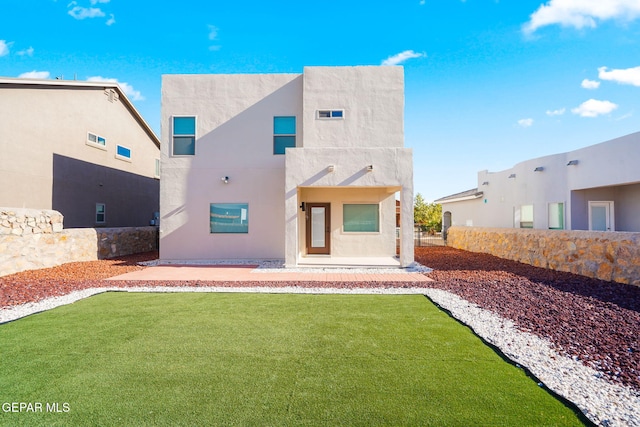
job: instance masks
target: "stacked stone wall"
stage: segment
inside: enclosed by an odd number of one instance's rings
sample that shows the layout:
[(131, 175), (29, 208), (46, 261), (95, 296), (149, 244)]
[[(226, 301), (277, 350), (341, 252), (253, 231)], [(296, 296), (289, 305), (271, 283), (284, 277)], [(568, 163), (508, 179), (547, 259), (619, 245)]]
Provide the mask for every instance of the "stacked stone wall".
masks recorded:
[(473, 252), (487, 253), (495, 256), (528, 264), (539, 267), (568, 272), (595, 278), (640, 286), (640, 233), (575, 231), (466, 227), (451, 227), (448, 231), (447, 242), (448, 246)]
[(63, 217), (59, 212), (50, 210), (16, 209), (0, 208), (0, 276), (27, 270), (51, 267), (70, 262), (98, 260), (157, 250), (157, 240), (158, 232), (156, 227), (99, 228), (63, 229)]

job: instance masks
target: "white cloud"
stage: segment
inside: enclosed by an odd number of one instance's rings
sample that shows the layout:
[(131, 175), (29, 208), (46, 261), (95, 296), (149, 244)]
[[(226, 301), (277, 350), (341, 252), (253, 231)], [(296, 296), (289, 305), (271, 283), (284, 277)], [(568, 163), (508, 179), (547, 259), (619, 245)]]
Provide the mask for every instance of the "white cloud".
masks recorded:
[(10, 51), (10, 48), (13, 43), (14, 42), (6, 42), (6, 40), (0, 40), (0, 57), (8, 55)]
[(534, 121), (532, 118), (528, 118), (524, 119), (521, 119), (517, 122), (520, 127), (526, 128), (532, 126)]
[(104, 82), (117, 83), (126, 95), (134, 101), (141, 101), (145, 99), (142, 95), (140, 91), (135, 90), (132, 86), (125, 82), (120, 82), (114, 78), (107, 78), (99, 76), (93, 76), (88, 78), (87, 77), (87, 81), (94, 82)]
[(607, 114), (618, 108), (618, 105), (609, 101), (602, 101), (593, 99), (589, 99), (581, 104), (581, 105), (571, 110), (575, 114), (579, 115), (582, 117), (596, 117), (600, 115)]
[(621, 84), (630, 84), (636, 86), (640, 86), (640, 66), (632, 68), (624, 69), (613, 69), (607, 72), (607, 67), (602, 67), (598, 68), (599, 76), (600, 79), (605, 80), (614, 81)]
[(109, 0), (90, 0), (91, 5), (95, 5), (99, 3), (108, 3), (111, 1)]
[[(212, 41), (217, 40), (218, 36), (218, 32), (219, 30), (216, 26), (212, 25), (208, 25), (208, 29), (209, 33), (208, 35), (208, 39)], [(221, 46), (219, 45), (211, 45), (209, 48), (210, 51), (215, 51), (220, 50)]]
[(109, 26), (115, 23), (116, 22), (115, 19), (114, 14), (110, 14), (110, 18), (106, 21), (106, 25)]
[[(101, 9), (97, 8), (87, 8), (79, 6), (75, 6), (67, 12), (69, 15), (78, 20), (89, 18), (104, 17), (105, 13)], [(75, 3), (73, 1), (70, 5)]]
[(50, 73), (47, 71), (34, 71), (28, 72), (23, 73), (18, 76), (18, 78), (41, 79), (46, 79), (50, 78)]
[(383, 61), (382, 61), (381, 65), (397, 65), (402, 63), (409, 59), (415, 58), (426, 57), (426, 53), (418, 53), (411, 50), (406, 50), (395, 55), (389, 57)]
[(581, 87), (587, 89), (598, 89), (601, 83), (600, 82), (587, 79), (584, 79), (581, 83)]
[(557, 116), (562, 115), (564, 114), (566, 110), (565, 108), (560, 108), (562, 109), (552, 110), (547, 110), (546, 113), (549, 116)]
[(530, 21), (523, 26), (524, 32), (530, 34), (534, 32), (539, 28), (550, 25), (558, 24), (567, 27), (573, 27), (577, 29), (588, 28), (595, 28), (598, 21), (617, 19), (630, 21), (640, 17), (640, 0), (550, 0), (545, 4), (541, 5), (530, 17)]

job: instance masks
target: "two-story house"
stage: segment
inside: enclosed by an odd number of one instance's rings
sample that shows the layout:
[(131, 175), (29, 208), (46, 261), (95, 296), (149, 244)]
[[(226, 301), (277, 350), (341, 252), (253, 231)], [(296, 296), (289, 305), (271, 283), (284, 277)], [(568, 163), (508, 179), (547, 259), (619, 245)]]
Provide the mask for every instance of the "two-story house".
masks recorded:
[(10, 208), (54, 209), (63, 214), (65, 228), (144, 226), (149, 224), (159, 210), (159, 173), (160, 141), (116, 83), (77, 81), (0, 78), (0, 206)]
[[(404, 80), (402, 67), (305, 67), (302, 74), (180, 75), (164, 75), (162, 85), (162, 156), (160, 258), (164, 261), (263, 259), (284, 259), (287, 266), (311, 264), (407, 266), (413, 262), (412, 219), (413, 181), (412, 150), (404, 147)], [(396, 199), (400, 201), (401, 228), (399, 258), (396, 254)]]

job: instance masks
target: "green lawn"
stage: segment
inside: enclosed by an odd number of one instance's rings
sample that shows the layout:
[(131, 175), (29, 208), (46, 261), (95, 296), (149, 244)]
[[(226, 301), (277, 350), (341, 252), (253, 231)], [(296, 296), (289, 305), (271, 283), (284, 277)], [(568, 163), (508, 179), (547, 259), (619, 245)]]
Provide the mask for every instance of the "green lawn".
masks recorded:
[[(468, 426), (549, 426), (582, 425), (579, 417), (517, 368), (505, 362), (469, 330), (438, 309), (424, 296), (225, 294), (197, 293), (186, 294), (108, 293), (0, 326), (0, 397), (2, 425), (82, 425), (103, 426), (183, 425), (296, 426), (300, 425), (347, 426), (401, 425)], [(42, 412), (6, 412), (9, 403), (42, 403)], [(53, 409), (53, 403), (59, 403), (58, 412), (46, 412)]]

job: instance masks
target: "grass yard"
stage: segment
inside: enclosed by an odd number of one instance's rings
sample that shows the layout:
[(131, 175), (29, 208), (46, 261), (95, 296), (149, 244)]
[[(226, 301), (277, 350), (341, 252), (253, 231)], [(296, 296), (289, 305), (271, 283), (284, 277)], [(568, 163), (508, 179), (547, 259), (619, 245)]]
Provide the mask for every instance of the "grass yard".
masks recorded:
[[(0, 424), (34, 426), (199, 425), (280, 426), (319, 425), (326, 426), (423, 425), (446, 426), (564, 426), (584, 424), (578, 416), (515, 367), (507, 363), (466, 328), (441, 311), (423, 296), (362, 295), (188, 294), (108, 293), (0, 326), (1, 371), (0, 376)], [(11, 412), (10, 402), (31, 404), (33, 411)]]

